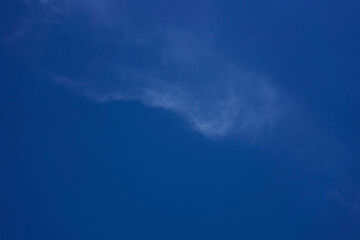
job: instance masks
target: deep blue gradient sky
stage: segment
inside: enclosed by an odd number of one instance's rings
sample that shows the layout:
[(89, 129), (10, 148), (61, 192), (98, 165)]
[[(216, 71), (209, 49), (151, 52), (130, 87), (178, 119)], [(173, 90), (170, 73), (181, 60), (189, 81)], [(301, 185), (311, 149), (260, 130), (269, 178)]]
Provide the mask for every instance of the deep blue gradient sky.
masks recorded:
[(350, 239), (360, 239), (360, 43), (360, 4), (356, 1), (194, 1), (34, 0), (0, 1), (0, 239), (8, 240), (29, 239), (261, 239)]

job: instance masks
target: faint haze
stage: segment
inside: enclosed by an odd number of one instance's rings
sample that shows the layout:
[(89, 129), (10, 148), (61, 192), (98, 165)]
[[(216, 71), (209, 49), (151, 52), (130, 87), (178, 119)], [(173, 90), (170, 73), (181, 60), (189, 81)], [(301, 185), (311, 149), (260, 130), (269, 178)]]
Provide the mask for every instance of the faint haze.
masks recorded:
[[(7, 36), (6, 41), (15, 53), (24, 58), (49, 79), (79, 95), (98, 103), (106, 103), (116, 101), (132, 101), (139, 102), (149, 107), (164, 109), (175, 114), (185, 121), (190, 128), (210, 139), (223, 139), (235, 136), (249, 141), (263, 135), (257, 143), (262, 146), (262, 151), (267, 151), (282, 160), (296, 159), (312, 177), (321, 190), (358, 215), (360, 207), (360, 188), (347, 177), (347, 172), (354, 160), (350, 150), (326, 128), (325, 124), (299, 105), (288, 99), (285, 81), (300, 91), (311, 90), (316, 84), (319, 89), (309, 93), (319, 98), (331, 95), (317, 94), (328, 87), (318, 79), (326, 79), (325, 68), (318, 70), (314, 60), (310, 61), (308, 66), (303, 64), (318, 46), (310, 41), (309, 45), (314, 44), (307, 55), (303, 55), (303, 62), (294, 60), (294, 64), (287, 69), (283, 65), (286, 60), (280, 61), (280, 71), (291, 72), (288, 76), (294, 76), (307, 67), (316, 69), (303, 74), (309, 80), (285, 78), (282, 83), (263, 72), (247, 68), (226, 54), (218, 40), (223, 32), (216, 23), (216, 15), (211, 7), (195, 2), (189, 9), (185, 4), (173, 3), (173, 5), (161, 2), (161, 7), (154, 8), (151, 1), (79, 0), (23, 0), (27, 7), (24, 15), (18, 22), (17, 28)], [(272, 46), (285, 42), (292, 42), (281, 51), (294, 50), (288, 59), (297, 58), (301, 53), (291, 38), (302, 39), (302, 32), (279, 35), (275, 28), (273, 35), (267, 36), (268, 40), (279, 37)], [(241, 52), (236, 51), (237, 41), (228, 48), (241, 58)], [(303, 17), (298, 20), (302, 29)], [(276, 55), (277, 48), (271, 54)], [(281, 22), (282, 18), (273, 20)], [(257, 33), (259, 38), (263, 36)]]

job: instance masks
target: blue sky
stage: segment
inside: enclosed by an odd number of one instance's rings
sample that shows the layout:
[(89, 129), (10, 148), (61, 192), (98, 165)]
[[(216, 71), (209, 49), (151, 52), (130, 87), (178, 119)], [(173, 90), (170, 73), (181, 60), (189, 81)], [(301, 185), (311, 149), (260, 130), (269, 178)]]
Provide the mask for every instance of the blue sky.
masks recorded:
[(263, 1), (200, 1), (20, 0), (0, 3), (0, 60), (1, 66), (0, 123), (0, 197), (0, 237), (4, 239), (360, 239), (360, 207), (359, 148), (360, 140), (359, 80), (360, 76), (360, 18), (358, 14), (360, 4), (355, 1)]

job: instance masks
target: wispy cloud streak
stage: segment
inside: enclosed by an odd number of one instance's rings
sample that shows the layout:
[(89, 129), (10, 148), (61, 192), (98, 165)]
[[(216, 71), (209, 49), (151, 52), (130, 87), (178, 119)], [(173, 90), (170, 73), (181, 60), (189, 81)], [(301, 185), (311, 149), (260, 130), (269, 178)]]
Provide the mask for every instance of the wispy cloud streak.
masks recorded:
[[(140, 69), (129, 71), (124, 69), (114, 76), (113, 75), (116, 87), (102, 87), (101, 92), (95, 87), (86, 87), (86, 81), (81, 84), (84, 92), (94, 100), (103, 102), (108, 101), (139, 101), (150, 107), (167, 109), (178, 114), (188, 121), (194, 129), (209, 137), (223, 137), (235, 134), (255, 134), (275, 124), (280, 110), (278, 90), (265, 79), (251, 74), (245, 73), (236, 67), (231, 67), (226, 64), (215, 62), (213, 66), (205, 65), (206, 70), (201, 66), (195, 66), (202, 63), (193, 60), (191, 56), (187, 61), (188, 56), (182, 51), (181, 56), (171, 55), (171, 61), (167, 58), (160, 61), (159, 65), (164, 67), (155, 66), (148, 71)], [(69, 80), (60, 82), (71, 88), (75, 83)], [(179, 48), (172, 49), (166, 49), (167, 57)], [(190, 51), (196, 53), (197, 49), (193, 47)], [(213, 72), (206, 72), (209, 67)]]
[[(134, 57), (149, 59), (146, 63), (133, 64), (129, 65), (126, 59), (119, 60), (115, 58), (107, 59), (100, 54), (91, 55), (81, 63), (88, 68), (94, 68), (90, 63), (100, 59), (104, 65), (95, 67), (107, 76), (109, 80), (97, 79), (89, 81), (87, 76), (73, 76), (65, 71), (55, 72), (57, 81), (96, 101), (139, 101), (150, 107), (161, 108), (174, 112), (188, 121), (193, 128), (208, 137), (215, 138), (238, 134), (253, 136), (269, 128), (275, 124), (280, 112), (279, 91), (266, 78), (245, 71), (230, 61), (226, 61), (215, 48), (216, 37), (182, 28), (175, 28), (171, 26), (154, 26), (154, 31), (150, 32), (143, 29), (137, 30), (124, 27), (120, 24), (113, 30), (114, 22), (124, 20), (121, 16), (112, 20), (109, 32), (111, 37), (121, 37), (120, 41), (109, 44), (120, 53), (130, 50), (129, 61)], [(42, 5), (57, 14), (70, 9), (69, 2), (63, 2), (52, 0), (41, 0)], [(86, 6), (86, 12), (90, 9), (96, 9), (98, 18), (106, 5), (95, 1), (85, 3), (79, 0), (72, 3), (73, 7)], [(101, 34), (101, 29), (97, 25), (90, 30), (94, 34)], [(100, 44), (108, 44), (107, 39), (102, 39)], [(91, 42), (92, 38), (86, 40)]]

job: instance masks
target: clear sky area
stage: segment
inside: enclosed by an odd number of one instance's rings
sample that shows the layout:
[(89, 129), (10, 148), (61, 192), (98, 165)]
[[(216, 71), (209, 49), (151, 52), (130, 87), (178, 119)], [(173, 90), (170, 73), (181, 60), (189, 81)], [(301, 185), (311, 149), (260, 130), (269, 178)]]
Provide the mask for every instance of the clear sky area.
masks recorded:
[(0, 240), (90, 240), (94, 239), (155, 240), (232, 240), (360, 240), (360, 2), (353, 0), (274, 1), (154, 0), (2, 0), (0, 7)]

